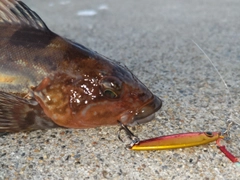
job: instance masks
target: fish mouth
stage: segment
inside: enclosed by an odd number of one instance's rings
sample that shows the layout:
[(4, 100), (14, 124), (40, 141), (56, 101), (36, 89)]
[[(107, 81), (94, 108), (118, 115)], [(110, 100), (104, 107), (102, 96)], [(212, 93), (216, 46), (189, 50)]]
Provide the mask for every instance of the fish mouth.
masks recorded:
[(154, 119), (155, 115), (155, 112), (159, 110), (162, 106), (162, 102), (161, 99), (154, 95), (153, 94), (153, 98), (147, 103), (143, 106), (136, 112), (134, 117), (132, 123), (129, 124), (129, 126), (134, 126), (134, 125), (146, 123)]

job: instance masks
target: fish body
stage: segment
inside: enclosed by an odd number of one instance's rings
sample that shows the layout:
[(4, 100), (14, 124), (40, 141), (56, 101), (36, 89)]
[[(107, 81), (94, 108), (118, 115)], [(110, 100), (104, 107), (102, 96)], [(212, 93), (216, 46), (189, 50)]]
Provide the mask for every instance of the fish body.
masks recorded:
[(79, 44), (64, 38), (49, 30), (45, 24), (37, 14), (21, 1), (13, 0), (0, 0), (0, 106), (0, 132), (12, 132), (59, 127), (72, 128), (89, 128), (107, 125), (114, 125), (120, 122), (126, 125), (147, 122), (153, 119), (155, 112), (161, 108), (162, 103), (160, 99), (154, 95), (129, 71), (127, 67), (109, 59)]

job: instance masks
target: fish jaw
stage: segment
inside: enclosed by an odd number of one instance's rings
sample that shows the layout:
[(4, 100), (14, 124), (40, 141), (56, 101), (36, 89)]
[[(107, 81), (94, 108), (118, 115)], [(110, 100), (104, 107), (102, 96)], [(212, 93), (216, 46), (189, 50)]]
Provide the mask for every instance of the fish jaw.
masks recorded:
[(153, 98), (148, 102), (136, 111), (134, 116), (133, 117), (132, 123), (131, 123), (127, 125), (133, 126), (139, 124), (147, 123), (155, 118), (155, 112), (156, 112), (161, 108), (162, 104), (162, 103), (161, 99), (154, 95), (153, 94)]
[(146, 123), (154, 119), (155, 117), (155, 113), (161, 108), (162, 104), (162, 103), (161, 99), (154, 95), (149, 91), (148, 93), (152, 94), (151, 98), (145, 97), (145, 101), (139, 101), (139, 98), (135, 98), (134, 102), (131, 104), (135, 104), (134, 105), (130, 111), (125, 111), (121, 116), (119, 121), (123, 124), (125, 125), (134, 126), (140, 124)]

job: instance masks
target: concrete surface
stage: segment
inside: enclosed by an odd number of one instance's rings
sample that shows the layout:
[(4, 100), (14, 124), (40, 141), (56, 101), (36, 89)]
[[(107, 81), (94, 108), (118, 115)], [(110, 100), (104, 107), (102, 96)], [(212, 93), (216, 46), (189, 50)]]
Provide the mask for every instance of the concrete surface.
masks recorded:
[[(182, 132), (199, 131), (220, 131), (226, 127), (226, 122), (232, 111), (232, 120), (240, 125), (240, 45), (239, 47), (240, 37), (239, 31), (240, 27), (240, 1), (236, 0), (200, 0), (150, 0), (129, 0), (125, 1), (117, 0), (45, 0), (37, 1), (25, 0), (25, 2), (38, 13), (52, 30), (116, 60), (124, 62), (152, 91), (164, 100), (163, 108), (158, 112), (155, 120), (147, 124), (135, 127), (134, 131), (141, 139)], [(206, 180), (221, 179), (235, 180), (240, 178), (240, 168), (229, 161), (217, 148), (215, 142), (208, 145), (184, 149), (148, 152), (134, 152), (124, 149), (124, 145), (118, 141), (117, 136), (118, 127), (104, 127), (95, 129), (77, 130), (71, 130), (59, 129), (26, 133), (19, 133), (0, 137), (0, 179), (156, 179), (202, 179)], [(232, 129), (232, 137), (230, 142), (226, 143), (227, 148), (237, 156), (240, 156), (240, 126), (235, 125)], [(193, 40), (199, 45), (213, 61), (229, 87), (229, 93), (216, 72), (206, 57), (192, 41)], [(232, 101), (231, 105), (227, 105)]]

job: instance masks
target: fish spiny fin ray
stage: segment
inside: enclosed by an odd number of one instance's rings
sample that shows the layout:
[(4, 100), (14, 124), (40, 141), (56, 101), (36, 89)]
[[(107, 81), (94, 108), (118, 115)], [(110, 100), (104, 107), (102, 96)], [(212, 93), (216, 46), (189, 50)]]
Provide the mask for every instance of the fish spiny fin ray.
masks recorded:
[(45, 31), (49, 31), (48, 27), (46, 25), (40, 17), (26, 5), (21, 1), (15, 0), (0, 0), (0, 25), (2, 24), (17, 25), (25, 27), (29, 27)]

